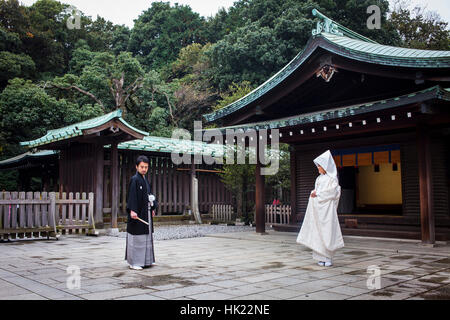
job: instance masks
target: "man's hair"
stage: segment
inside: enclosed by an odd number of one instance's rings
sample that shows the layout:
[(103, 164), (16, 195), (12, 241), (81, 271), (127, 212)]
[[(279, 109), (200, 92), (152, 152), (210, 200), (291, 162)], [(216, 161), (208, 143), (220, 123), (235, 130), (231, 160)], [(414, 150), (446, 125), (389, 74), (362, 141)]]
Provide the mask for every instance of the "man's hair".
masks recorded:
[(149, 164), (149, 160), (147, 156), (144, 156), (142, 155), (138, 157), (136, 161), (136, 166), (139, 166), (140, 163), (143, 162), (147, 164)]

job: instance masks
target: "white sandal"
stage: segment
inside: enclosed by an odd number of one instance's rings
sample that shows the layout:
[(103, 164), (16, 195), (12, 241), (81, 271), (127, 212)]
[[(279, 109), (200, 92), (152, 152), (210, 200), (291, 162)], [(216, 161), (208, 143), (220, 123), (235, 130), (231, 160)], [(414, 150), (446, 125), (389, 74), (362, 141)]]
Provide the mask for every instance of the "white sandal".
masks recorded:
[(130, 265), (129, 268), (135, 270), (143, 270), (143, 268), (139, 266), (134, 266)]

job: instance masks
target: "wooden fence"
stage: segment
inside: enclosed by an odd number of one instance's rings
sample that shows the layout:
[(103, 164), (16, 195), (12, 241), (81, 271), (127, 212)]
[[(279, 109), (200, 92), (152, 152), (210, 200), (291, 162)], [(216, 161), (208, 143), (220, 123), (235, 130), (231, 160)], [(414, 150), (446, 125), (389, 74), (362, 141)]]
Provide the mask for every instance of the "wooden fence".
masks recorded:
[(58, 238), (60, 233), (65, 234), (86, 231), (95, 233), (95, 225), (93, 217), (94, 207), (94, 194), (78, 193), (69, 193), (68, 197), (64, 192), (60, 198), (58, 193), (36, 192), (2, 192), (0, 195), (0, 238), (9, 239), (41, 238), (45, 237), (48, 239), (51, 237)]
[(234, 210), (232, 205), (212, 205), (212, 217), (214, 221), (218, 221), (229, 222), (233, 220), (234, 216)]
[(266, 205), (265, 207), (266, 221), (267, 224), (288, 224), (290, 223), (291, 211), (291, 206), (289, 205)]

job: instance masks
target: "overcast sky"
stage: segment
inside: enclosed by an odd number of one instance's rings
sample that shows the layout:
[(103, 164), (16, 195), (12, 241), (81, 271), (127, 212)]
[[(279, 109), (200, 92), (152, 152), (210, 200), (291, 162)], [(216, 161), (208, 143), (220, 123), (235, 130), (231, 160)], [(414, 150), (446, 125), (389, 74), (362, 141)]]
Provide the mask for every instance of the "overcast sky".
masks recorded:
[[(117, 24), (124, 24), (132, 28), (134, 19), (137, 19), (142, 12), (150, 7), (151, 0), (59, 0), (61, 2), (74, 5), (86, 15), (91, 16), (94, 20), (98, 15)], [(196, 12), (205, 17), (214, 16), (222, 6), (227, 10), (237, 0), (179, 0), (175, 1), (171, 0), (169, 2), (173, 4), (176, 3), (188, 5)], [(418, 4), (422, 7), (426, 5), (428, 10), (437, 12), (445, 22), (450, 22), (450, 0), (408, 0), (412, 4)], [(32, 5), (37, 0), (20, 0), (24, 5)], [(388, 1), (393, 2), (393, 0)]]

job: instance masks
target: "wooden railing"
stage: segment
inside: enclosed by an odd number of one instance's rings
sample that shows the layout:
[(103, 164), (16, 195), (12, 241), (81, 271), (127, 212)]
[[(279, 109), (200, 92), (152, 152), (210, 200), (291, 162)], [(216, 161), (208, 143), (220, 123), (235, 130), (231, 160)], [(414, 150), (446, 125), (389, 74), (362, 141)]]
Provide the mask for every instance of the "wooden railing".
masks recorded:
[(266, 223), (269, 224), (288, 224), (290, 223), (291, 211), (291, 206), (289, 205), (266, 205), (265, 207), (266, 219)]
[(228, 205), (221, 204), (217, 205), (213, 205), (212, 208), (212, 217), (214, 221), (218, 221), (229, 222), (233, 220), (234, 216), (234, 210), (232, 205)]
[(94, 204), (94, 194), (76, 193), (74, 198), (74, 193), (69, 193), (68, 197), (64, 194), (62, 194), (61, 200), (58, 193), (36, 192), (0, 192), (0, 238), (8, 239), (43, 238), (58, 238), (61, 233), (69, 233), (80, 232), (84, 230), (88, 233), (95, 233), (95, 223), (93, 218)]

